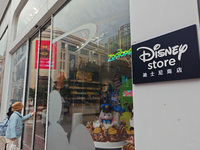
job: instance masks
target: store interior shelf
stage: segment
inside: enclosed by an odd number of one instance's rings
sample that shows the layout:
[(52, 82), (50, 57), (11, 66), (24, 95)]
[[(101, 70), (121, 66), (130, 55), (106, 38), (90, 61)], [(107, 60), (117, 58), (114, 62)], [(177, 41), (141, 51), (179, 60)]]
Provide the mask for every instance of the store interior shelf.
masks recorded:
[(77, 104), (83, 104), (100, 103), (100, 93), (102, 84), (99, 82), (93, 81), (89, 82), (82, 80), (69, 80), (69, 88), (71, 97), (73, 97), (73, 99), (71, 99), (71, 102)]
[(81, 87), (73, 86), (69, 86), (69, 89), (78, 90), (97, 90), (98, 91), (102, 89), (99, 88), (95, 88), (91, 87), (87, 88), (89, 87)]
[(92, 81), (93, 82), (88, 82), (84, 80), (69, 80), (69, 82), (76, 82), (87, 83), (100, 84), (102, 84), (100, 82)]

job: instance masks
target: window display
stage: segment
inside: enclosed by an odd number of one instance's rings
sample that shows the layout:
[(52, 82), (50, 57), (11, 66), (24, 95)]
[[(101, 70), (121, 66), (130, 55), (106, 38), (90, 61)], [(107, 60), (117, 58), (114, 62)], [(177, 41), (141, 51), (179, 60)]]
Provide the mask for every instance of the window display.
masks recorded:
[[(53, 40), (52, 51), (56, 48), (56, 56), (52, 55), (52, 62), (57, 62), (55, 69), (51, 69), (51, 91), (56, 90), (60, 93), (62, 101), (62, 110), (58, 123), (63, 129), (68, 138), (71, 138), (70, 134), (74, 135), (73, 129), (79, 124), (83, 124), (93, 140), (94, 147), (98, 150), (103, 149), (115, 149), (134, 150), (133, 104), (132, 95), (131, 54), (130, 32), (129, 9), (129, 0), (117, 1), (111, 0), (105, 1), (99, 0), (95, 1), (91, 0), (72, 0), (54, 16), (53, 25)], [(63, 54), (65, 54), (65, 59), (63, 59)], [(64, 63), (66, 67), (62, 67)], [(52, 143), (48, 140), (48, 144)]]

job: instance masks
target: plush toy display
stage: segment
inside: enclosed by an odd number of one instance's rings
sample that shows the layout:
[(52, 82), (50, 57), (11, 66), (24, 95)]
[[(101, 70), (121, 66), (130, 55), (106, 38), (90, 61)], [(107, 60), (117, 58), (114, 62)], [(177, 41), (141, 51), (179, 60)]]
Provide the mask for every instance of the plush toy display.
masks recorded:
[[(93, 138), (95, 145), (95, 147), (100, 148), (108, 148), (106, 147), (114, 148), (118, 147), (120, 148), (124, 147), (124, 150), (134, 150), (134, 129), (133, 131), (128, 129), (130, 126), (130, 120), (133, 116), (132, 109), (132, 95), (128, 94), (125, 93), (123, 97), (124, 90), (127, 93), (129, 89), (131, 92), (133, 87), (129, 86), (133, 84), (126, 84), (131, 82), (133, 80), (126, 81), (121, 85), (117, 87), (118, 83), (119, 80), (115, 79), (114, 85), (114, 87), (110, 81), (105, 82), (102, 84), (102, 88), (100, 100), (100, 112), (99, 116), (96, 120), (92, 122), (88, 122), (86, 126), (90, 133)], [(119, 78), (119, 74), (117, 74), (116, 78)]]
[(110, 104), (102, 104), (101, 107), (103, 108), (100, 113), (100, 120), (102, 123), (111, 124), (113, 120), (113, 116), (112, 107)]

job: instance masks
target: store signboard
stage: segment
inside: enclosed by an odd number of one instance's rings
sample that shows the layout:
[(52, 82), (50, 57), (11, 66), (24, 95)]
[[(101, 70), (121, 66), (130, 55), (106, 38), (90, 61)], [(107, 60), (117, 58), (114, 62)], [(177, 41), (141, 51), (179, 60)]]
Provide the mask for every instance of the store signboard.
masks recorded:
[[(49, 61), (50, 55), (50, 41), (43, 41), (42, 39), (40, 49), (40, 54), (39, 69), (49, 69), (49, 63), (50, 59)], [(54, 43), (52, 46), (52, 54), (51, 69), (56, 69), (56, 63), (57, 47), (57, 43)], [(37, 68), (38, 52), (38, 40), (36, 40), (36, 44), (35, 51), (36, 49), (35, 62), (35, 69)]]
[(178, 80), (182, 79), (199, 78), (200, 76), (200, 71), (199, 50), (197, 34), (197, 29), (196, 25), (192, 25), (181, 29), (161, 36), (139, 43), (132, 46), (133, 74), (133, 84), (141, 83), (156, 82), (163, 81)]

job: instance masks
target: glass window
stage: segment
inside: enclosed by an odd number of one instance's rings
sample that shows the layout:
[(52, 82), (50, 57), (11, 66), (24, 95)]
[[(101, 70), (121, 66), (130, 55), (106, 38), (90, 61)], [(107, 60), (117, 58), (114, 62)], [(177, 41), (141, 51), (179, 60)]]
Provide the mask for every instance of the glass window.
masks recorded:
[(62, 51), (60, 54), (60, 58), (62, 61)]
[(68, 44), (68, 50), (73, 52), (77, 50), (77, 47), (72, 45)]
[(60, 62), (60, 69), (62, 69), (62, 62)]
[(97, 54), (93, 52), (91, 52), (91, 57), (96, 58), (98, 58), (98, 54)]
[(63, 42), (61, 42), (61, 48), (64, 49), (65, 49), (65, 43)]
[[(124, 145), (124, 148), (129, 146), (125, 141), (134, 135), (132, 121), (133, 115), (132, 110), (133, 106), (132, 95), (132, 89), (131, 62), (130, 55), (126, 55), (121, 57), (116, 57), (123, 51), (131, 49), (130, 38), (130, 34), (122, 43), (120, 39), (125, 36), (120, 34), (120, 28), (124, 25), (129, 24), (129, 0), (118, 1), (114, 0), (109, 0), (105, 1), (99, 0), (72, 0), (54, 16), (53, 28), (53, 44), (57, 43), (57, 45), (64, 41), (65, 41), (69, 48), (64, 50), (67, 58), (66, 63), (68, 69), (61, 71), (57, 69), (51, 71), (51, 78), (52, 80), (51, 89), (56, 90), (60, 93), (61, 97), (60, 103), (62, 103), (61, 114), (57, 119), (63, 129), (62, 134), (70, 136), (77, 124), (83, 124), (87, 130), (90, 141), (85, 142), (85, 145), (94, 145), (97, 150), (110, 148), (111, 149), (120, 150)], [(77, 138), (81, 136), (87, 138), (87, 134), (81, 134), (81, 130)], [(47, 145), (55, 146), (52, 144), (53, 141), (49, 140)], [(61, 53), (61, 49), (57, 46), (57, 53)], [(130, 146), (134, 146), (133, 137)], [(56, 62), (60, 62), (59, 58), (57, 58)], [(60, 136), (52, 134), (48, 136)], [(122, 48), (122, 44), (127, 46)], [(107, 58), (109, 59), (103, 61), (101, 60)], [(49, 115), (49, 119), (53, 116)], [(51, 129), (53, 128), (50, 124)], [(100, 55), (103, 57), (98, 57)]]
[(63, 60), (65, 60), (65, 53), (63, 53)]
[[(12, 75), (11, 81), (10, 96), (10, 106), (14, 103), (19, 101), (22, 102), (23, 102), (24, 89), (24, 85), (25, 79), (24, 80), (25, 70), (26, 58), (27, 50), (27, 46), (28, 45), (24, 44), (12, 55), (12, 60), (11, 77)], [(25, 51), (22, 51), (22, 49), (25, 49)]]
[(65, 62), (63, 62), (63, 70), (65, 70)]
[(34, 18), (37, 13), (38, 15), (38, 13), (44, 4), (45, 4), (47, 0), (28, 0), (27, 4), (25, 5), (23, 9), (20, 13), (18, 20), (17, 29), (16, 35), (18, 35), (22, 32), (25, 27), (26, 29), (27, 23), (28, 25), (30, 21)]
[(24, 45), (19, 48), (13, 55), (13, 59), (12, 74), (11, 93), (10, 99), (11, 97), (10, 104), (12, 104), (17, 101), (23, 102), (22, 101), (24, 85), (24, 80), (25, 68), (26, 52), (27, 51), (22, 51), (23, 47), (25, 49), (27, 49), (27, 47), (25, 43)]
[(80, 51), (81, 54), (88, 56), (89, 54), (90, 53), (86, 50), (82, 49)]
[(101, 60), (106, 60), (107, 57), (103, 55), (101, 55)]
[(7, 46), (6, 48), (7, 40), (7, 29), (4, 34), (0, 40), (0, 49), (1, 47), (0, 52), (0, 69), (1, 67), (0, 74), (0, 79), (2, 82), (0, 84), (0, 110), (1, 108), (2, 97), (3, 83), (4, 75), (5, 63), (5, 59), (6, 55), (5, 57), (6, 51)]

